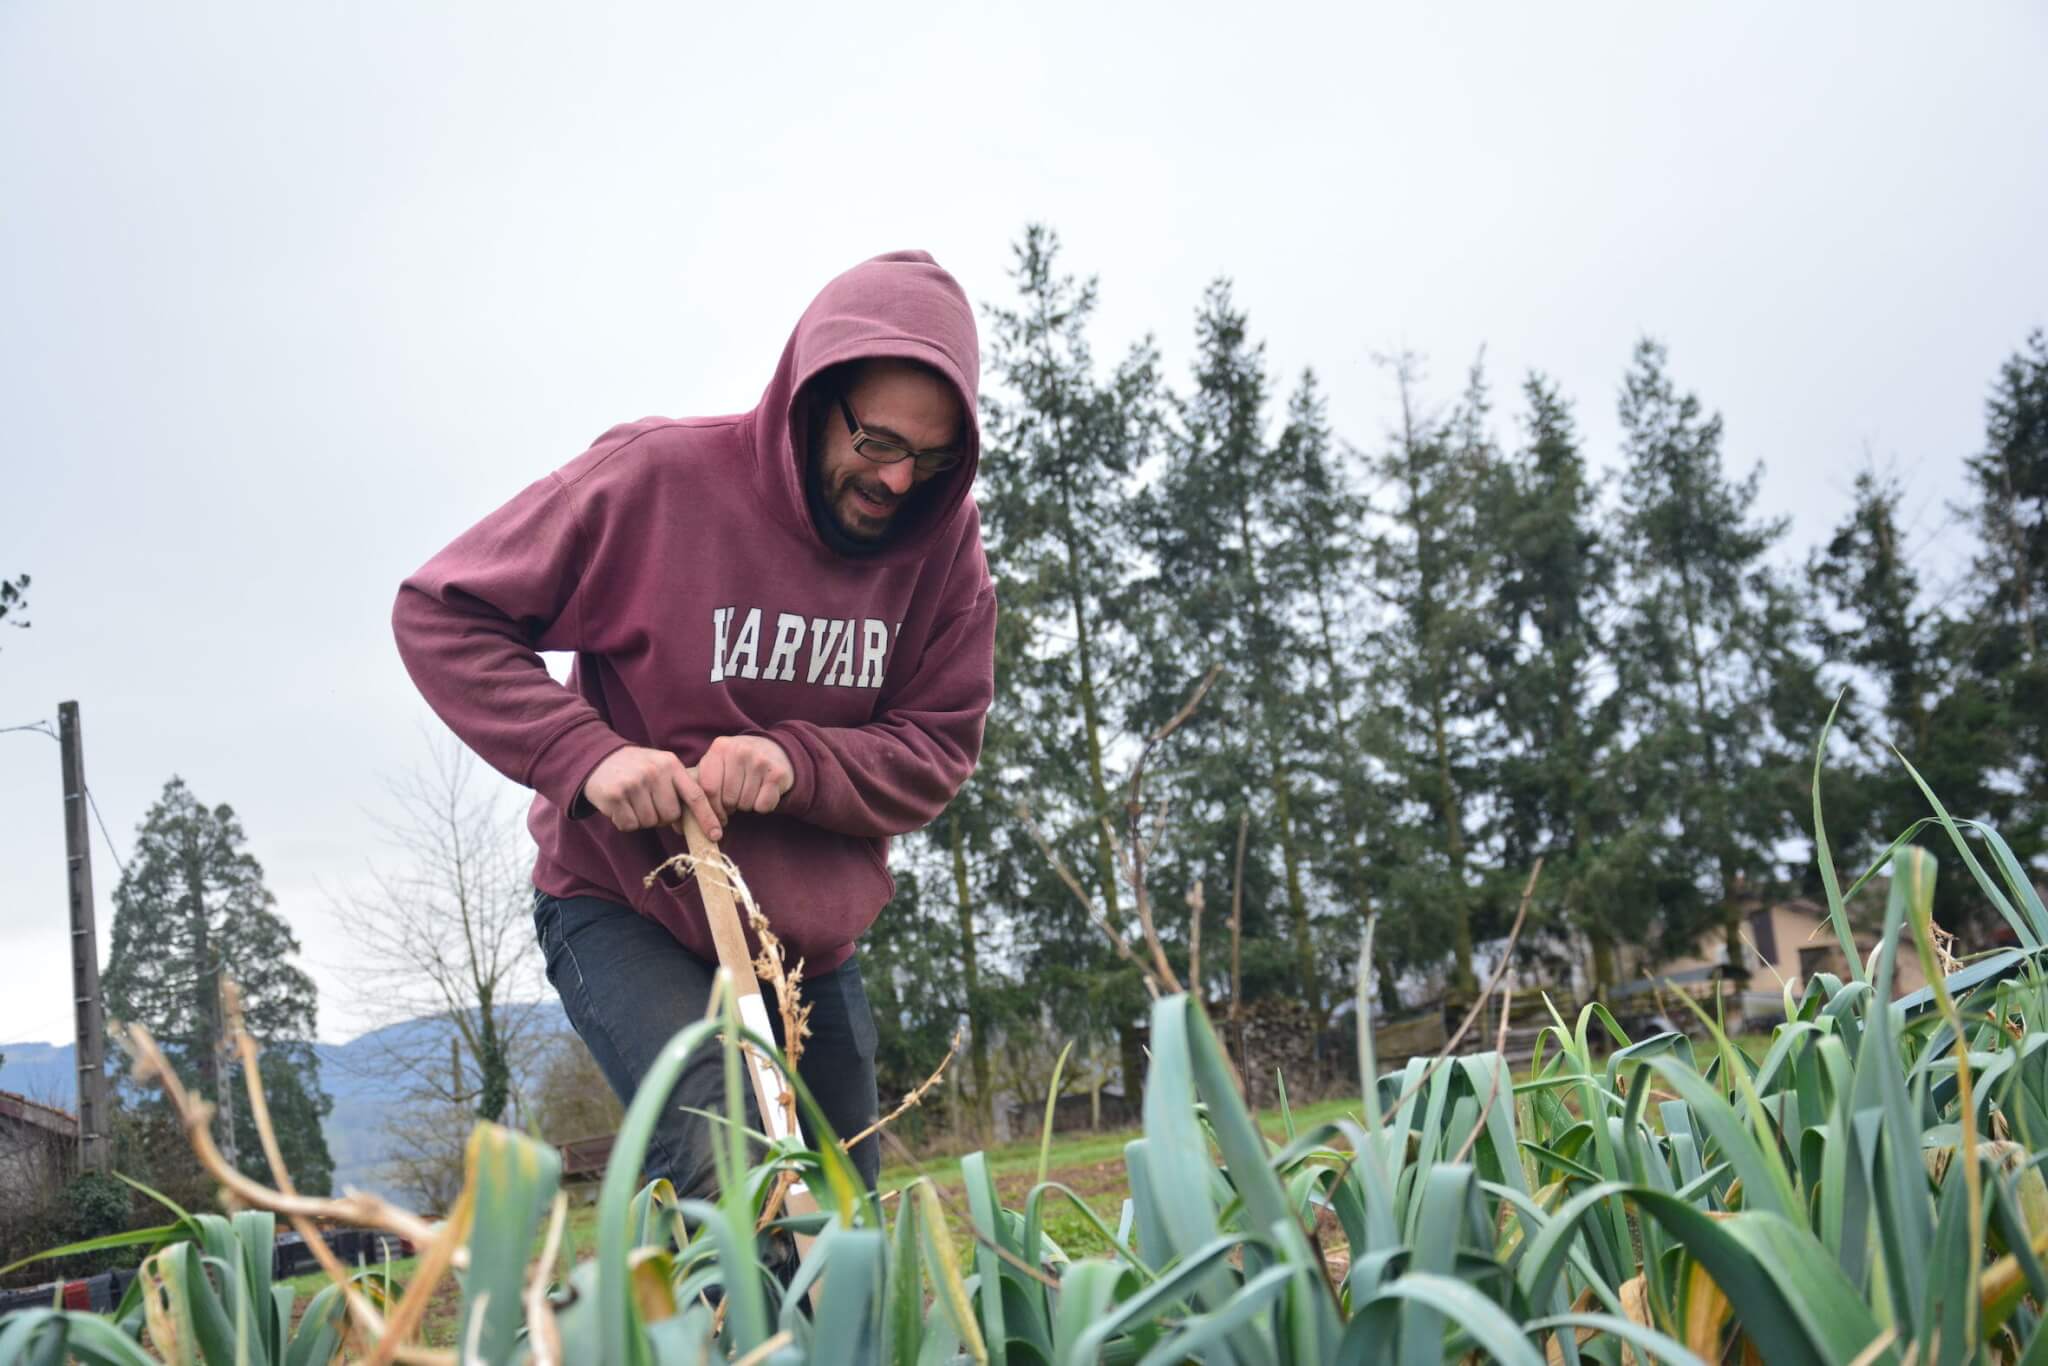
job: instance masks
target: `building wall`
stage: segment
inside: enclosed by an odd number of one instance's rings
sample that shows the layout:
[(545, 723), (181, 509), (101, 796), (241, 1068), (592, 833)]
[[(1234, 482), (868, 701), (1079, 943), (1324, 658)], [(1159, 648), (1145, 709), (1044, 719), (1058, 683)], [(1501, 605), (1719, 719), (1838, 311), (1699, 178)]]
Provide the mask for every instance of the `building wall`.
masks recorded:
[[(1746, 925), (1745, 965), (1749, 972), (1751, 992), (1777, 992), (1781, 982), (1791, 984), (1795, 998), (1804, 991), (1806, 978), (1813, 972), (1831, 972), (1845, 980), (1851, 975), (1826, 909), (1810, 902), (1792, 900), (1750, 913)], [(1692, 953), (1639, 969), (1644, 975), (1682, 980), (1690, 975), (1705, 973), (1724, 964), (1724, 934), (1718, 927), (1700, 937)], [(1927, 985), (1916, 951), (1904, 944), (1896, 958), (1894, 995), (1904, 995)], [(1859, 952), (1866, 961), (1877, 940), (1875, 934), (1858, 935)]]

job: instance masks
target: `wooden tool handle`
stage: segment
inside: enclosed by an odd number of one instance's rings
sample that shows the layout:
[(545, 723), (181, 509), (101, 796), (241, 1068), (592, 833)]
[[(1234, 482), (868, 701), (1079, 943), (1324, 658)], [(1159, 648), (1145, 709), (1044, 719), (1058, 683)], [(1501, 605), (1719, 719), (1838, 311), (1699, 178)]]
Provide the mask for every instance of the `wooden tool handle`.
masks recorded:
[(682, 826), (695, 867), (697, 883), (704, 905), (719, 964), (731, 973), (735, 992), (759, 996), (760, 990), (737, 906), (727, 880), (711, 870), (720, 854), (719, 845), (707, 835), (693, 814), (685, 810)]
[[(720, 965), (728, 971), (743, 1024), (763, 1037), (773, 1037), (770, 1021), (731, 887), (714, 866), (721, 851), (687, 810), (681, 823), (694, 863), (697, 882)], [(780, 1140), (794, 1130), (780, 1097), (786, 1084), (772, 1065), (749, 1052), (745, 1061), (765, 1131)], [(814, 1212), (818, 1207), (805, 1186), (798, 1182), (788, 1193), (784, 1204), (791, 1213)], [(799, 1238), (799, 1251), (807, 1249), (811, 1239)]]

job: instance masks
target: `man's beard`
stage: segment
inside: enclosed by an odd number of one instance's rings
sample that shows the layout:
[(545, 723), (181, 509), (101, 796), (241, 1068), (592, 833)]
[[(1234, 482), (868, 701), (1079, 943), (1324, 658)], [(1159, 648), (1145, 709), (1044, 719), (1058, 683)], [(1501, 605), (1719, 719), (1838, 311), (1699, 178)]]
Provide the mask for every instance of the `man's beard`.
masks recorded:
[[(887, 538), (904, 514), (904, 507), (911, 495), (895, 495), (878, 479), (862, 477), (856, 472), (850, 472), (835, 489), (828, 492), (827, 505), (841, 531), (851, 538), (870, 543), (878, 543)], [(863, 493), (870, 496), (885, 510), (878, 515), (861, 502), (857, 495)]]

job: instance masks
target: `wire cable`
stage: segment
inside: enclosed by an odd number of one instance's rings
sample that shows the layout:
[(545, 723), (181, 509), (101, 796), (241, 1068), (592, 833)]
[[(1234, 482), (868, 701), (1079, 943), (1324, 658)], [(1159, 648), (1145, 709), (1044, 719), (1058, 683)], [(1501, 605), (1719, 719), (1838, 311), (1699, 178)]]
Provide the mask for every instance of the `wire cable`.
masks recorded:
[(128, 873), (127, 867), (113, 841), (99, 810), (92, 789), (88, 786), (84, 790), (92, 814), (110, 854), (114, 859), (124, 879)]
[[(84, 793), (95, 822), (109, 853), (125, 878), (128, 872), (127, 867), (108, 830), (91, 788), (85, 785)], [(61, 743), (61, 737), (47, 720), (0, 728), (0, 734), (15, 732), (31, 732), (41, 734)]]

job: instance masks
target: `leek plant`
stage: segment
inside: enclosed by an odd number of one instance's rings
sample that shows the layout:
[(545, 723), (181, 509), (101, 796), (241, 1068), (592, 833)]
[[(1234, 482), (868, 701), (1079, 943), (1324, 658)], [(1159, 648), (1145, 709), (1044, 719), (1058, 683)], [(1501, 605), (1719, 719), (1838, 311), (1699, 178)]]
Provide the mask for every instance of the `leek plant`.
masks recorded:
[[(1499, 1052), (1415, 1060), (1381, 1075), (1363, 1029), (1357, 1116), (1270, 1139), (1256, 1125), (1204, 1009), (1184, 994), (1154, 1004), (1142, 1134), (1124, 1149), (1129, 1191), (1113, 1224), (1054, 1179), (1005, 1207), (983, 1154), (966, 1157), (958, 1196), (921, 1178), (880, 1198), (862, 1189), (837, 1142), (772, 1144), (743, 1128), (741, 1043), (774, 1052), (744, 1032), (732, 1007), (672, 1039), (627, 1113), (599, 1197), (595, 1257), (561, 1266), (559, 1166), (551, 1148), (498, 1126), (478, 1126), (462, 1199), (427, 1232), (412, 1283), (371, 1296), (339, 1279), (294, 1323), (288, 1293), (268, 1284), (269, 1213), (188, 1217), (171, 1226), (127, 1302), (109, 1318), (39, 1309), (0, 1323), (0, 1362), (137, 1363), (157, 1359), (222, 1366), (294, 1366), (357, 1354), (378, 1360), (544, 1363), (1140, 1363), (1199, 1361), (1259, 1366), (1498, 1361), (1524, 1366), (1665, 1362), (1884, 1363), (2048, 1362), (2048, 1183), (2048, 983), (2036, 966), (2048, 916), (2027, 874), (1993, 831), (1973, 843), (1937, 803), (1933, 821), (2022, 948), (1947, 978), (1931, 917), (1935, 857), (1905, 838), (1846, 892), (1837, 882), (1816, 805), (1823, 878), (1851, 971), (1805, 982), (1760, 1061), (1738, 1048), (1704, 1010), (1697, 1034), (1630, 1038), (1599, 1003), (1544, 1030), (1530, 1072), (1519, 1080)], [(639, 1176), (659, 1109), (681, 1068), (704, 1049), (722, 1050), (728, 1081), (717, 1202), (688, 1201)], [(1844, 906), (1866, 881), (1889, 876), (1883, 938), (1871, 962), (1858, 961)], [(415, 1341), (424, 1300), (449, 1273), (461, 1282), (456, 1351), (432, 1352)], [(1047, 1234), (1047, 1215), (1063, 1202), (1094, 1227), (1110, 1251), (1072, 1257)], [(790, 1172), (819, 1194), (819, 1213), (762, 1219)], [(320, 1212), (283, 1189), (230, 1187), (237, 1201), (303, 1219)], [(816, 1238), (788, 1285), (770, 1273), (775, 1231)], [(1915, 953), (1932, 987), (1920, 1001), (1892, 999), (1897, 955)], [(786, 1077), (821, 1135), (827, 1130), (798, 1079)], [(1358, 981), (1370, 982), (1370, 929)]]

